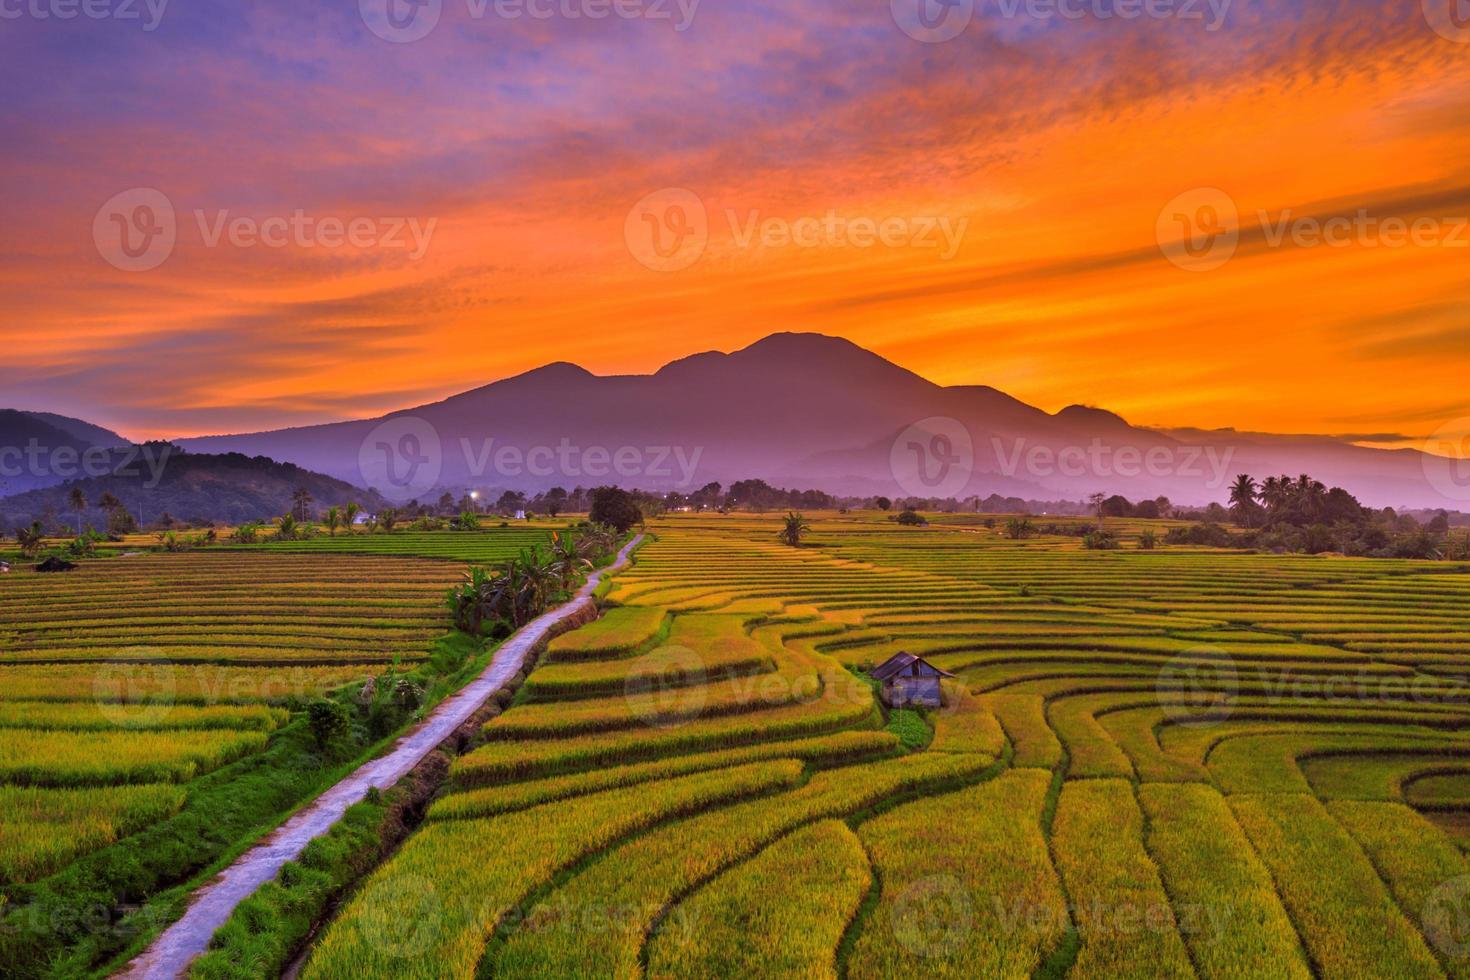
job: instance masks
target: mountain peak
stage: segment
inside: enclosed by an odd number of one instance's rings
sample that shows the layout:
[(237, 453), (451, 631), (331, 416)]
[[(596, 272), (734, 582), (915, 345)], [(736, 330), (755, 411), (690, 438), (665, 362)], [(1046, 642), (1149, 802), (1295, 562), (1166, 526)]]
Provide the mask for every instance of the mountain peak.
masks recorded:
[(1054, 417), (1060, 420), (1081, 423), (1120, 425), (1127, 426), (1127, 421), (1117, 414), (1107, 410), (1082, 404), (1073, 404), (1067, 406), (1056, 413)]
[(533, 379), (550, 381), (555, 380), (585, 379), (596, 377), (590, 371), (576, 364), (566, 361), (555, 361), (527, 371), (507, 380), (526, 379)]
[(736, 355), (753, 354), (798, 354), (810, 356), (859, 353), (868, 357), (878, 356), (847, 339), (815, 332), (802, 332), (784, 331), (771, 334), (735, 352)]

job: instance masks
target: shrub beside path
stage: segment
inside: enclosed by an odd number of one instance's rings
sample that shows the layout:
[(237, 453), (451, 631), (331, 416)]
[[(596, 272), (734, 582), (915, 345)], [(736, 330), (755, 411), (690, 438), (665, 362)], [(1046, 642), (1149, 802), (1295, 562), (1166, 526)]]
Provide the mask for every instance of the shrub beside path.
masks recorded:
[(351, 806), (363, 800), (371, 788), (385, 790), (399, 781), (484, 706), (525, 664), (532, 651), (558, 625), (593, 608), (593, 594), (604, 575), (622, 569), (642, 538), (641, 533), (628, 542), (611, 565), (592, 574), (571, 600), (531, 621), (499, 646), (490, 665), (479, 676), (437, 706), (422, 723), (400, 738), (389, 752), (370, 761), (321, 794), (195, 892), (186, 913), (163, 932), (116, 976), (122, 980), (161, 980), (183, 976), (190, 962), (205, 951), (212, 936), (230, 917), (237, 905), (274, 877), (286, 863), (297, 858), (311, 840), (327, 832)]

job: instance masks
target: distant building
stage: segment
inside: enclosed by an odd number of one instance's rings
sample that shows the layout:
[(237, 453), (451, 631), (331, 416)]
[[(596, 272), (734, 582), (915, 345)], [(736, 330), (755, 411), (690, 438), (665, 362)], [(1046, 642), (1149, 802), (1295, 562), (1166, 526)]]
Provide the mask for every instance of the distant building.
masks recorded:
[(953, 674), (936, 667), (917, 655), (900, 652), (870, 671), (870, 676), (881, 683), (883, 702), (890, 707), (918, 706), (923, 707), (939, 707), (942, 702), (940, 679), (953, 677)]

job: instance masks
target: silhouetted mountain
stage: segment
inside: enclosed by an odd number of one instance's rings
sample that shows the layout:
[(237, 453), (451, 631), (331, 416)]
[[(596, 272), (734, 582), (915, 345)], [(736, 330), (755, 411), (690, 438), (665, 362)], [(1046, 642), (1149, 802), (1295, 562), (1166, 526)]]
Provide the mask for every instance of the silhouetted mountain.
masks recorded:
[(106, 530), (109, 516), (98, 504), (105, 493), (111, 493), (136, 520), (145, 525), (157, 522), (166, 514), (179, 521), (235, 524), (278, 517), (291, 509), (293, 492), (304, 487), (311, 495), (313, 515), (330, 506), (356, 501), (369, 513), (389, 505), (378, 494), (292, 464), (238, 454), (208, 454), (184, 452), (160, 442), (111, 452), (110, 473), (0, 499), (0, 530), (7, 534), (38, 519), (49, 530), (76, 530), (78, 521), (69, 499), (74, 488), (82, 491), (88, 506), (81, 516), (81, 525)]
[(1234, 432), (1142, 429), (1103, 409), (1074, 404), (1052, 415), (987, 386), (939, 386), (846, 340), (817, 334), (778, 333), (733, 353), (705, 352), (673, 361), (652, 375), (602, 377), (560, 362), (434, 403), (373, 419), (258, 433), (182, 440), (193, 451), (241, 451), (288, 460), (352, 482), (373, 485), (396, 499), (432, 498), (442, 489), (531, 489), (616, 482), (652, 489), (686, 488), (753, 477), (850, 494), (921, 496), (1017, 495), (1039, 499), (1076, 498), (1098, 491), (1140, 498), (1164, 494), (1183, 504), (1224, 500), (1234, 474), (1310, 473), (1348, 488), (1370, 505), (1456, 506), (1427, 484), (1418, 452), (1371, 450), (1326, 437), (1261, 437)]
[(126, 446), (129, 441), (114, 432), (80, 420), (50, 413), (0, 409), (0, 497), (54, 485), (85, 475), (85, 455), (88, 450)]

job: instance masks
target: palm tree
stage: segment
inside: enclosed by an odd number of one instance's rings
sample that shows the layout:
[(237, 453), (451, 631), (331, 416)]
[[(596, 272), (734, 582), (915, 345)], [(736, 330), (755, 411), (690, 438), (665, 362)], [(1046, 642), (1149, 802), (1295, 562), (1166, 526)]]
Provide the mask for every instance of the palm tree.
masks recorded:
[(335, 531), (341, 526), (342, 520), (342, 512), (340, 507), (336, 506), (332, 506), (325, 512), (324, 521), (329, 532), (329, 536), (335, 536)]
[(564, 536), (556, 532), (552, 532), (552, 569), (559, 577), (562, 591), (569, 592), (573, 581), (579, 573), (592, 567), (592, 563), (582, 556), (578, 543), (569, 536)]
[(386, 533), (392, 533), (398, 520), (399, 515), (396, 508), (384, 508), (378, 515), (380, 525)]
[(310, 491), (303, 487), (299, 487), (292, 493), (293, 511), (298, 521), (303, 522), (309, 520), (309, 508), (314, 499)]
[(1287, 488), (1290, 482), (1287, 477), (1267, 477), (1261, 484), (1259, 497), (1261, 501), (1273, 515), (1278, 511), (1286, 501), (1288, 494)]
[(1098, 517), (1099, 527), (1105, 522), (1105, 515), (1103, 509), (1103, 504), (1106, 498), (1105, 494), (1099, 492), (1089, 495), (1088, 499)]
[(28, 528), (17, 527), (15, 532), (19, 548), (23, 557), (28, 558), (33, 558), (43, 545), (44, 537), (42, 526), (38, 520)]
[(784, 518), (784, 525), (778, 536), (785, 543), (793, 547), (800, 547), (802, 535), (811, 528), (806, 522), (802, 514), (792, 511)]
[(1247, 527), (1252, 524), (1258, 490), (1256, 482), (1247, 474), (1239, 474), (1231, 487), (1229, 498), (1238, 524)]
[(552, 563), (543, 559), (539, 545), (528, 549), (523, 549), (517, 559), (512, 560), (520, 566), (521, 587), (520, 592), (523, 603), (523, 617), (517, 625), (521, 625), (537, 615), (547, 607), (559, 581), (552, 569)]
[(299, 534), (298, 523), (294, 514), (289, 512), (283, 515), (279, 523), (276, 535), (276, 540), (287, 541), (296, 540)]
[(360, 504), (349, 500), (343, 511), (344, 527), (346, 533), (351, 534), (357, 517), (361, 510)]
[(82, 531), (82, 517), (88, 505), (85, 495), (80, 487), (74, 487), (69, 494), (69, 505), (77, 514), (77, 533), (80, 538)]
[(1325, 506), (1326, 498), (1326, 485), (1303, 473), (1297, 480), (1293, 488), (1293, 497), (1303, 517), (1309, 521), (1314, 521), (1320, 516)]

